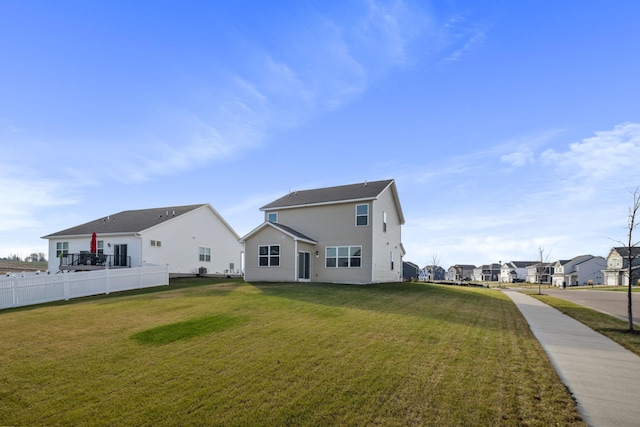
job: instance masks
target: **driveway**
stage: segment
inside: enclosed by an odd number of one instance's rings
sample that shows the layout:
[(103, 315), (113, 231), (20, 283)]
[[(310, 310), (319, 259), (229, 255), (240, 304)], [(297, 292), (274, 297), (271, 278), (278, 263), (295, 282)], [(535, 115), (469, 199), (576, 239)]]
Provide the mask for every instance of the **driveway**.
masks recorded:
[[(614, 291), (600, 291), (588, 289), (573, 289), (569, 290), (547, 289), (542, 288), (540, 292), (554, 297), (564, 299), (593, 309), (613, 315), (623, 320), (628, 321), (628, 298), (626, 288), (624, 291), (620, 290)], [(632, 304), (634, 323), (640, 322), (640, 294), (636, 293), (632, 293)]]

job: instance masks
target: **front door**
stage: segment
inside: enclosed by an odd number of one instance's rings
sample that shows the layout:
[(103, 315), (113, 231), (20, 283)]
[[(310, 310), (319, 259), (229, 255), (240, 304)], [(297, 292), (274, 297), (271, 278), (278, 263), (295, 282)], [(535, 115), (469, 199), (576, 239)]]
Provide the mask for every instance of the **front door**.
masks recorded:
[(124, 267), (128, 266), (127, 259), (127, 244), (114, 244), (114, 266), (124, 266)]
[(299, 252), (298, 267), (298, 281), (310, 281), (310, 262), (311, 258), (309, 252)]

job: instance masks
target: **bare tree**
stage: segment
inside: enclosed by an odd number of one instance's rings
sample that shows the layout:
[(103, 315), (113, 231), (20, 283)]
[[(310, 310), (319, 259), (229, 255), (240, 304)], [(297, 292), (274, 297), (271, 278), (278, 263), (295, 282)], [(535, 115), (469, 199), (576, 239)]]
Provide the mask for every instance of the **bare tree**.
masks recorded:
[(631, 207), (629, 207), (628, 222), (627, 251), (626, 258), (627, 256), (628, 280), (628, 313), (629, 331), (634, 331), (632, 307), (632, 291), (634, 262), (639, 250), (638, 245), (640, 241), (634, 242), (633, 239), (633, 230), (637, 227), (636, 216), (640, 210), (640, 187), (637, 187), (633, 193), (633, 203)]
[(431, 262), (431, 281), (435, 281), (435, 272), (437, 267), (440, 262), (440, 258), (437, 253), (433, 253), (432, 255)]
[(537, 252), (539, 264), (536, 268), (536, 280), (538, 284), (538, 294), (541, 295), (541, 283), (545, 268), (545, 263), (548, 263), (549, 256), (548, 252), (545, 256), (545, 251), (544, 247), (540, 246), (539, 247)]

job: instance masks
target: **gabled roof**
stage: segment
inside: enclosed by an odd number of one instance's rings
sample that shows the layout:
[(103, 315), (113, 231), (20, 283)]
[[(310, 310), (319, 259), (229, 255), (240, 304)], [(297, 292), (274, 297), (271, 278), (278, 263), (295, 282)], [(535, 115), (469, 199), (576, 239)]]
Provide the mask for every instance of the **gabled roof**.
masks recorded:
[(390, 187), (397, 207), (401, 223), (405, 223), (394, 179), (385, 180), (345, 185), (298, 191), (294, 191), (260, 208), (261, 211), (269, 211), (277, 209), (283, 209), (340, 203), (373, 200), (377, 199), (382, 192)]
[(529, 266), (530, 265), (535, 264), (540, 262), (532, 261), (512, 261), (508, 264), (517, 268), (524, 268)]
[(315, 245), (317, 241), (289, 227), (282, 224), (267, 221), (262, 224), (256, 228), (240, 239), (241, 242), (243, 242), (257, 233), (267, 227), (271, 227), (276, 229), (288, 235), (295, 240), (307, 242)]
[(634, 246), (633, 248), (632, 246), (631, 251), (630, 251), (628, 247), (615, 247), (610, 251), (616, 251), (620, 256), (624, 257), (628, 257), (630, 252), (632, 252), (631, 253), (632, 257), (636, 257), (640, 256), (640, 247)]
[[(83, 224), (44, 236), (42, 238), (50, 238), (66, 236), (90, 235), (94, 232), (100, 235), (111, 234), (134, 233), (141, 232), (159, 224), (166, 222), (192, 211), (205, 206), (210, 206), (207, 204), (195, 204), (197, 205), (176, 206), (146, 209), (124, 211), (106, 216)], [(211, 208), (218, 217), (232, 230), (230, 226)]]

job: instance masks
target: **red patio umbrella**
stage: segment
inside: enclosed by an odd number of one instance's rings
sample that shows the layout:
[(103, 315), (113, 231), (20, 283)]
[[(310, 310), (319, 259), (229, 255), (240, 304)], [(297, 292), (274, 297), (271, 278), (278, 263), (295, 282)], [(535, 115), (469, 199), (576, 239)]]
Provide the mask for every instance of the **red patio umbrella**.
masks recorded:
[(97, 236), (95, 232), (92, 233), (90, 248), (90, 252), (95, 254), (96, 252), (97, 254)]

